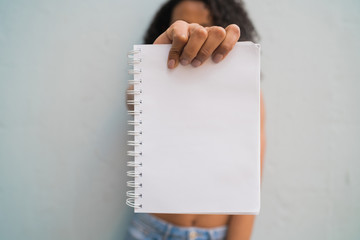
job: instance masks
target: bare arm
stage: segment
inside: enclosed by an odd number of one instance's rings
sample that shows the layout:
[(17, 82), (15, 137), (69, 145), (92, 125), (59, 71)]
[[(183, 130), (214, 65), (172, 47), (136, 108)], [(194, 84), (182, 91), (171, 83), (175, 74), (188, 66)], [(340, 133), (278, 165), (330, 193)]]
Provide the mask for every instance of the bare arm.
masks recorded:
[[(251, 237), (251, 235), (255, 218), (255, 216), (253, 215), (232, 215), (229, 222), (228, 229), (227, 240), (249, 240)], [(263, 164), (265, 149), (265, 143), (266, 145), (265, 136), (265, 131), (264, 127), (265, 121), (265, 112), (263, 98), (261, 93), (260, 102), (260, 113), (261, 117), (260, 130), (261, 152), (260, 154), (261, 166), (261, 176), (262, 174)]]
[[(126, 96), (126, 100), (134, 100), (134, 96), (131, 94), (127, 94)], [(131, 111), (134, 110), (134, 105), (127, 104), (128, 111), (129, 110)], [(129, 85), (128, 89), (126, 90), (134, 90), (134, 85)]]

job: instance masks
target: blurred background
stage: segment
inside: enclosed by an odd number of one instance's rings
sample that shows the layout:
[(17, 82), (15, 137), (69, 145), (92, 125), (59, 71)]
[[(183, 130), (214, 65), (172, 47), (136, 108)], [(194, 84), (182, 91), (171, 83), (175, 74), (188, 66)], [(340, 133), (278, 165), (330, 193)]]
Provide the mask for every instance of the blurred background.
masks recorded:
[[(165, 0), (140, 1), (120, 0), (87, 1), (21, 0), (0, 0), (0, 240), (26, 240), (62, 239), (79, 240), (109, 240), (122, 239), (133, 210), (125, 205), (126, 178), (126, 146), (127, 114), (124, 100), (127, 83), (127, 52), (135, 44), (142, 43), (143, 34), (155, 12)], [(307, 0), (277, 1), (245, 0), (246, 6), (261, 36), (262, 54), (262, 86), (266, 108), (267, 147), (263, 179), (261, 212), (256, 221), (252, 239), (351, 239), (360, 239), (360, 106), (360, 67), (360, 2), (356, 0)]]

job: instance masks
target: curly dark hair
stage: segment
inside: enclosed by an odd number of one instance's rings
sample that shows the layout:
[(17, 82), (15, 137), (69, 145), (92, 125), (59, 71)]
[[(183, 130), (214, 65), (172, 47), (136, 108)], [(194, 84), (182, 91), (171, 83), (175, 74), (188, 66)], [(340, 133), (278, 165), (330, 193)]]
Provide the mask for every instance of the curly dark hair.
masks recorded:
[[(237, 24), (240, 28), (241, 34), (239, 41), (257, 41), (259, 38), (258, 34), (244, 7), (242, 0), (193, 0), (203, 2), (208, 8), (211, 14), (214, 25), (224, 27), (224, 28), (231, 24)], [(145, 35), (144, 40), (145, 44), (152, 44), (156, 39), (160, 35), (170, 26), (172, 14), (175, 7), (179, 3), (184, 0), (170, 0), (164, 4), (163, 4), (156, 14)]]

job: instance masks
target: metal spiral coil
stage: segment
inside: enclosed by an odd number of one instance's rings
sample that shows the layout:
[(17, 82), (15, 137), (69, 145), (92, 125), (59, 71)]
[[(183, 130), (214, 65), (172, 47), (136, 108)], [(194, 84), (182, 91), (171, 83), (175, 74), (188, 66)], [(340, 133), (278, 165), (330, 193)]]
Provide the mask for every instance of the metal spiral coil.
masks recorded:
[(141, 177), (142, 175), (142, 173), (134, 170), (129, 170), (131, 171), (127, 171), (127, 175), (130, 177), (135, 177), (133, 178), (137, 177)]
[(142, 114), (142, 110), (136, 110), (138, 111), (134, 110), (130, 110), (129, 109), (128, 114), (133, 115), (137, 115)]
[(133, 136), (138, 136), (142, 135), (142, 131), (129, 130), (128, 133), (128, 135)]
[(142, 121), (141, 120), (137, 121), (133, 120), (128, 120), (128, 124), (131, 125), (138, 126), (142, 124)]
[(128, 65), (133, 66), (137, 64), (141, 63), (141, 59), (139, 58), (132, 58), (128, 60)]
[(128, 161), (127, 164), (128, 167), (142, 167), (143, 166), (142, 162)]
[(140, 89), (135, 89), (131, 90), (127, 90), (127, 94), (132, 95), (138, 95), (142, 93), (142, 90)]
[(138, 84), (142, 83), (142, 79), (134, 80), (133, 78), (132, 80), (128, 80), (128, 83), (131, 84)]
[(127, 181), (127, 186), (133, 188), (141, 188), (142, 187), (142, 183), (136, 182), (133, 180), (129, 181)]
[(127, 100), (127, 104), (130, 105), (138, 105), (142, 104), (142, 100)]
[(129, 141), (127, 142), (128, 146), (138, 146), (142, 145), (142, 142), (140, 141)]
[(133, 190), (130, 190), (126, 192), (128, 198), (129, 197), (131, 198), (140, 197), (141, 199), (142, 195), (141, 193), (137, 193)]
[(144, 164), (138, 159), (142, 157), (141, 145), (143, 144), (141, 140), (142, 131), (140, 128), (142, 124), (142, 120), (140, 119), (142, 112), (141, 107), (142, 101), (140, 98), (142, 91), (141, 87), (142, 81), (141, 76), (142, 70), (136, 66), (142, 63), (142, 59), (138, 55), (142, 53), (140, 49), (135, 49), (128, 52), (128, 65), (133, 67), (127, 71), (129, 74), (134, 76), (132, 80), (128, 80), (128, 83), (134, 87), (126, 91), (126, 93), (133, 96), (132, 99), (127, 100), (127, 104), (134, 106), (134, 109), (128, 111), (128, 114), (134, 118), (128, 121), (128, 125), (133, 126), (133, 130), (129, 130), (127, 134), (134, 138), (126, 143), (134, 149), (130, 151), (127, 151), (127, 155), (133, 159), (133, 161), (128, 161), (127, 166), (134, 169), (127, 171), (127, 176), (135, 179), (127, 182), (127, 186), (134, 189), (126, 192), (127, 198), (126, 203), (127, 205), (136, 209), (142, 208), (142, 204), (138, 203), (138, 199), (143, 197), (140, 191), (143, 184), (139, 181), (142, 176), (141, 168)]

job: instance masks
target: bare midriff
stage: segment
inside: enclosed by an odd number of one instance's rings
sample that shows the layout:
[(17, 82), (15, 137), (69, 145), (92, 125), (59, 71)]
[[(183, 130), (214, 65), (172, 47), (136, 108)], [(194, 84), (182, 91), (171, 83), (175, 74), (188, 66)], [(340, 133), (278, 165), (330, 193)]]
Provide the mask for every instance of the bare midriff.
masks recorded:
[(229, 215), (224, 215), (192, 214), (158, 214), (153, 213), (152, 215), (156, 217), (166, 221), (174, 225), (175, 225), (183, 227), (192, 227), (209, 228), (213, 228), (222, 226), (227, 225), (228, 222), (230, 217)]

